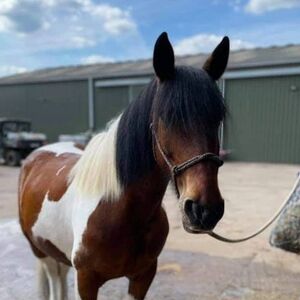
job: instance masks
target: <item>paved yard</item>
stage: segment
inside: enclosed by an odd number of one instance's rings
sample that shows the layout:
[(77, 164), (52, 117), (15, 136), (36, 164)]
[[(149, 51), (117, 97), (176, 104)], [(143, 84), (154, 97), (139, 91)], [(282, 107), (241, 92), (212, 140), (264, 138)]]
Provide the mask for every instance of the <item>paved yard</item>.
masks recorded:
[[(160, 258), (159, 271), (147, 299), (210, 300), (216, 299), (225, 300), (300, 300), (300, 258), (296, 255), (271, 248), (268, 243), (269, 230), (253, 240), (240, 244), (225, 244), (203, 235), (196, 236), (185, 233), (181, 227), (180, 218), (173, 192), (169, 190), (164, 200), (170, 221), (171, 229), (166, 248)], [(226, 163), (220, 171), (220, 186), (226, 201), (226, 212), (216, 231), (230, 237), (239, 237), (255, 230), (259, 227), (271, 216), (281, 203), (292, 186), (300, 166), (261, 164)], [(18, 169), (0, 167), (0, 300), (17, 299), (35, 299), (34, 259), (21, 234), (16, 219), (17, 214), (16, 199), (16, 189)], [(116, 300), (126, 293), (126, 279), (107, 283), (102, 291), (102, 299)], [(72, 274), (70, 274), (70, 290), (72, 287)]]

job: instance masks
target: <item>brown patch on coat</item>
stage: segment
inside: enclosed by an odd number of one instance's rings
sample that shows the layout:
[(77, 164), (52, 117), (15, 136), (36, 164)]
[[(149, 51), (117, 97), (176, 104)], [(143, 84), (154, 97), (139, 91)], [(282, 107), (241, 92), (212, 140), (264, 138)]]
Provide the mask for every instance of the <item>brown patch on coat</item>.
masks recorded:
[[(54, 153), (46, 151), (37, 151), (28, 156), (28, 157), (24, 162), (21, 169), (19, 181), (19, 214), (20, 224), (23, 232), (29, 241), (34, 252), (38, 257), (42, 257), (44, 253), (48, 255), (47, 251), (45, 251), (47, 244), (42, 247), (39, 243), (32, 238), (32, 228), (36, 221), (39, 215), (45, 196), (48, 191), (48, 198), (52, 201), (59, 201), (67, 189), (67, 175), (71, 169), (78, 160), (80, 156), (76, 154), (67, 153), (58, 156)], [(65, 166), (58, 175), (56, 175), (58, 170), (59, 170), (64, 166)], [(53, 252), (52, 247), (48, 245), (51, 253)]]
[(58, 261), (67, 265), (72, 266), (71, 262), (70, 261), (63, 252), (59, 250), (56, 246), (52, 244), (49, 240), (41, 238), (42, 237), (38, 237), (37, 236), (36, 241), (39, 246), (39, 248), (44, 252), (42, 253), (47, 253), (47, 256), (49, 256), (53, 257)]

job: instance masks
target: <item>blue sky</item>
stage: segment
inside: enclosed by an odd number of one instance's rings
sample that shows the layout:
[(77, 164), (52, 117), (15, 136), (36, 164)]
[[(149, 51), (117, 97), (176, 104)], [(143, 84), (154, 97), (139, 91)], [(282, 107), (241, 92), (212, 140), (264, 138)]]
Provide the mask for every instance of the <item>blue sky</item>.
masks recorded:
[(0, 76), (46, 67), (126, 60), (150, 57), (152, 53), (153, 45), (158, 35), (163, 31), (167, 31), (175, 49), (175, 53), (179, 55), (192, 54), (211, 51), (225, 34), (230, 37), (232, 49), (236, 49), (256, 47), (264, 47), (272, 45), (300, 44), (300, 0), (147, 0), (109, 0), (105, 1), (95, 0), (0, 0)]

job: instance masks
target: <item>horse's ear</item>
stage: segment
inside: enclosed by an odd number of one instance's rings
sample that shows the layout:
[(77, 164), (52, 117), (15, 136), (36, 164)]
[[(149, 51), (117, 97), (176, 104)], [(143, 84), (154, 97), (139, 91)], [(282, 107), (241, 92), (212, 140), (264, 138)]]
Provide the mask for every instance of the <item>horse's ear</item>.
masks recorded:
[(230, 44), (229, 37), (225, 36), (218, 46), (217, 46), (213, 52), (207, 60), (204, 65), (203, 68), (214, 80), (218, 80), (221, 77), (225, 70), (227, 65), (229, 56)]
[(166, 32), (163, 32), (158, 38), (155, 44), (153, 56), (153, 66), (156, 74), (158, 78), (162, 81), (166, 79), (169, 79), (173, 77), (175, 69), (175, 63), (174, 52), (171, 44), (169, 41), (168, 36)]

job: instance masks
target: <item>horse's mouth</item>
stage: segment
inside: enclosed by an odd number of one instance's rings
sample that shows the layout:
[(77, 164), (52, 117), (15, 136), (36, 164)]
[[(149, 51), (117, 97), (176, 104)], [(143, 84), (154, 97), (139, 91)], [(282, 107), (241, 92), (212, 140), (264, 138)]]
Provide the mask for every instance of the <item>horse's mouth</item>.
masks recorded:
[(190, 225), (184, 224), (183, 222), (183, 226), (186, 232), (194, 234), (206, 234), (210, 233), (210, 231), (204, 230), (200, 228)]

